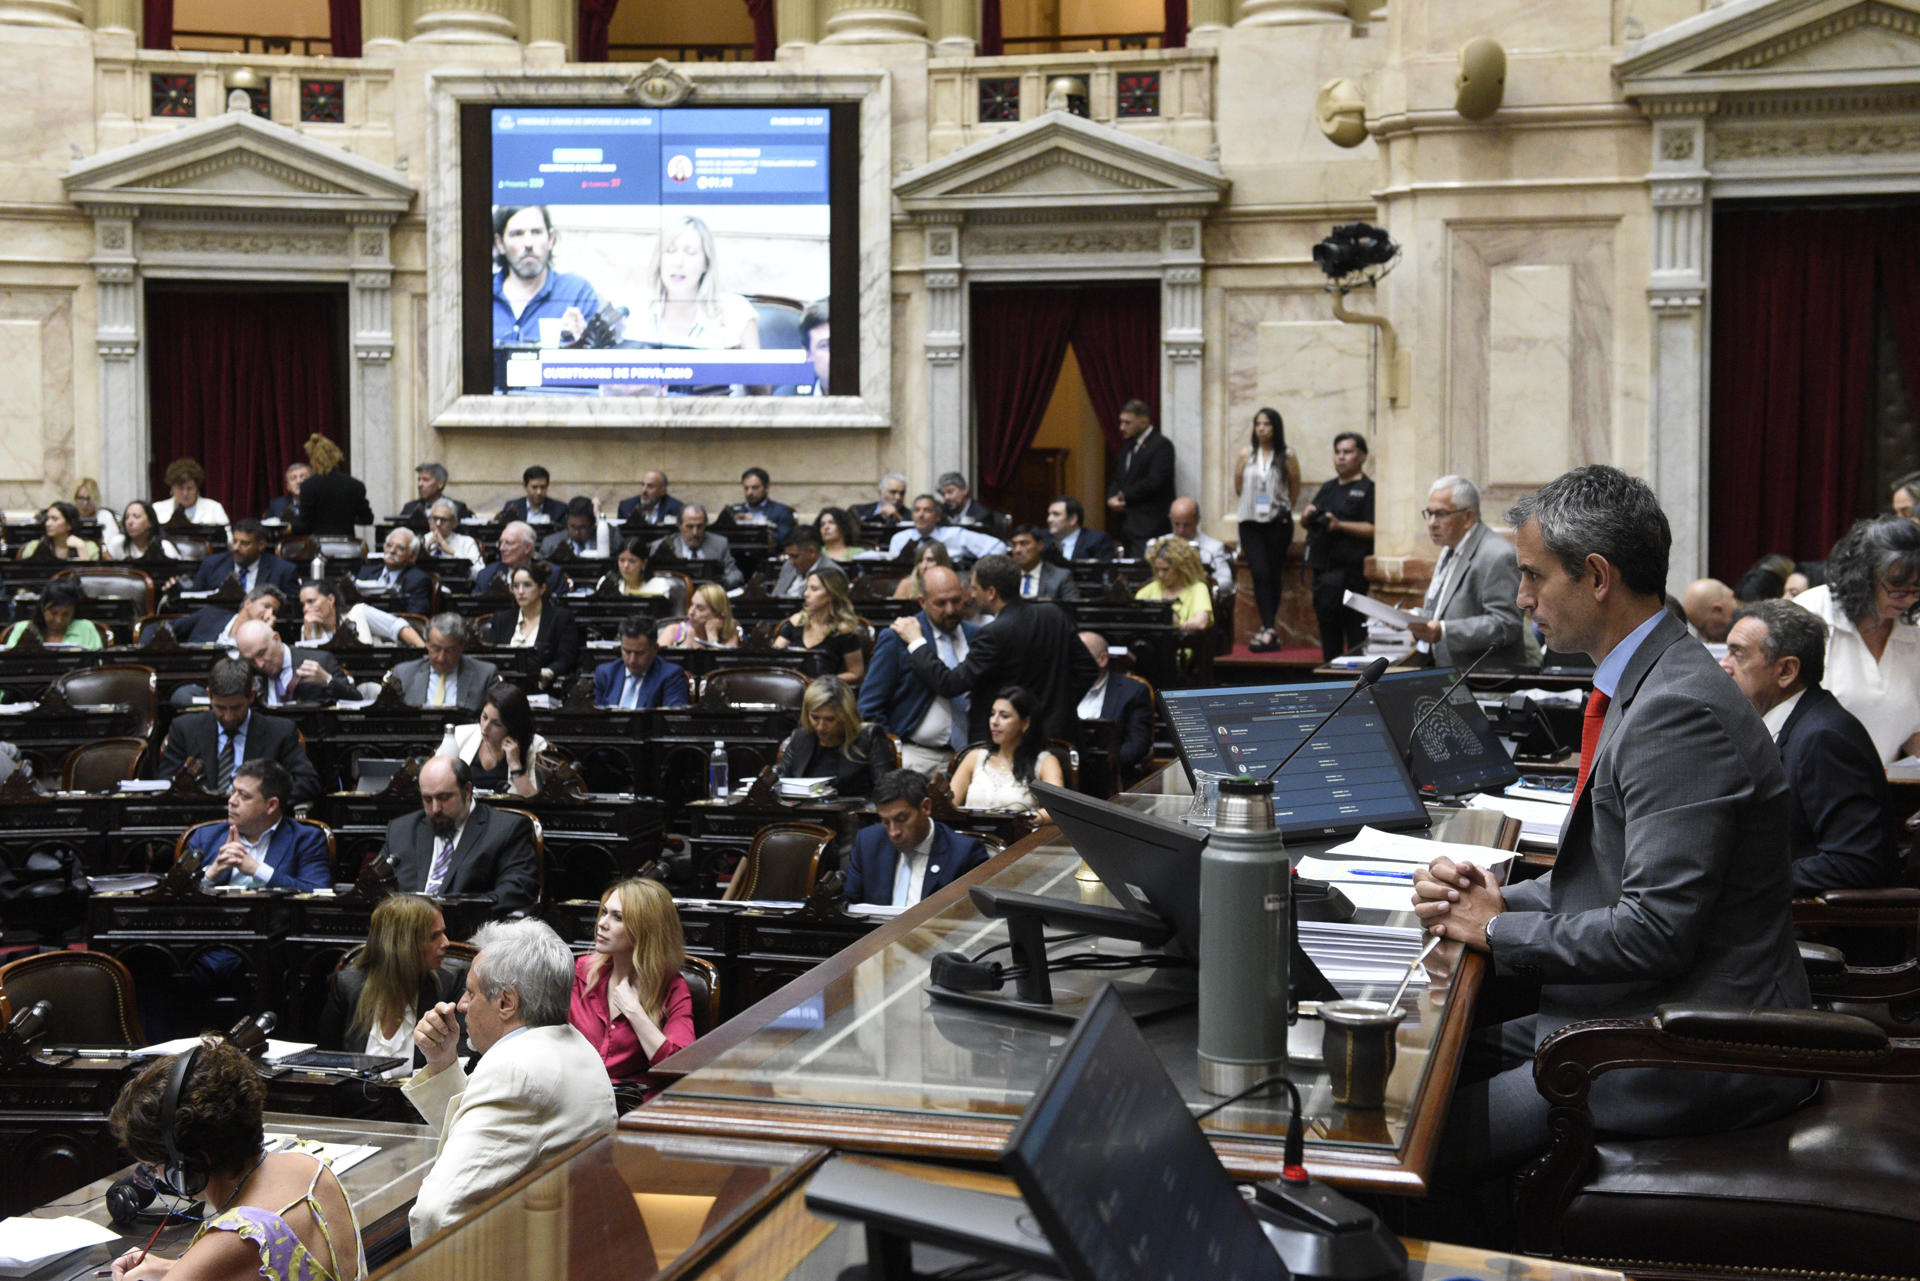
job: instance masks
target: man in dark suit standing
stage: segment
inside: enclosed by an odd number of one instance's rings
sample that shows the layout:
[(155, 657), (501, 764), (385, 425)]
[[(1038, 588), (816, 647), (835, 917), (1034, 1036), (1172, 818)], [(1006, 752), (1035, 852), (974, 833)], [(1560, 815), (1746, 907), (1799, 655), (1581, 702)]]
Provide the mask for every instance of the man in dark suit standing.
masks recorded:
[(1118, 732), (1114, 762), (1117, 780), (1131, 778), (1147, 761), (1152, 752), (1154, 725), (1150, 686), (1128, 674), (1111, 672), (1109, 647), (1104, 637), (1096, 632), (1083, 630), (1078, 636), (1097, 664), (1099, 676), (1080, 701), (1076, 711), (1080, 721), (1102, 720), (1114, 723)]
[(690, 702), (689, 685), (685, 670), (661, 657), (657, 641), (657, 621), (647, 613), (628, 614), (619, 627), (620, 659), (600, 664), (594, 672), (594, 706), (625, 709), (647, 709), (659, 707), (687, 707)]
[(483, 894), (492, 896), (495, 916), (532, 909), (539, 900), (538, 866), (532, 828), (525, 818), (473, 801), (471, 774), (465, 762), (453, 756), (435, 756), (422, 767), (419, 778), (423, 810), (399, 816), (388, 824), (383, 853), (392, 859), (400, 891), (431, 896)]
[(1721, 664), (1758, 711), (1777, 744), (1793, 799), (1791, 843), (1794, 894), (1810, 898), (1831, 889), (1873, 888), (1893, 885), (1898, 871), (1897, 855), (1886, 817), (1889, 787), (1879, 753), (1862, 724), (1821, 685), (1828, 637), (1824, 620), (1786, 600), (1767, 600), (1748, 605), (1735, 616)]
[(670, 526), (676, 524), (684, 504), (668, 492), (669, 479), (662, 471), (654, 470), (642, 474), (640, 493), (619, 502), (617, 513), (620, 521), (656, 526)]
[(204, 788), (215, 793), (228, 790), (239, 766), (253, 760), (273, 760), (287, 772), (290, 790), (287, 808), (317, 801), (323, 792), (316, 770), (301, 745), (299, 732), (292, 721), (254, 711), (253, 669), (244, 661), (225, 657), (214, 662), (207, 688), (210, 711), (177, 715), (169, 729), (155, 777), (170, 780), (191, 762), (196, 762)]
[(1169, 510), (1175, 497), (1175, 447), (1153, 424), (1149, 407), (1140, 399), (1130, 399), (1119, 413), (1119, 429), (1125, 441), (1113, 480), (1108, 489), (1107, 507), (1120, 518), (1122, 535), (1130, 553), (1138, 554), (1149, 540), (1171, 532)]
[(272, 759), (252, 759), (237, 767), (230, 784), (227, 822), (203, 825), (188, 838), (187, 847), (199, 856), (203, 881), (211, 886), (309, 891), (328, 887), (333, 883), (326, 838), (321, 829), (298, 822), (291, 816), (291, 777)]
[(427, 636), (427, 657), (398, 664), (388, 678), (398, 684), (402, 698), (408, 705), (432, 711), (449, 710), (477, 716), (484, 702), (487, 689), (499, 679), (496, 665), (463, 655), (469, 640), (469, 625), (461, 616), (447, 611), (430, 619)]
[(269, 624), (252, 620), (236, 628), (234, 638), (240, 657), (254, 669), (256, 692), (263, 692), (267, 707), (275, 707), (290, 703), (309, 704), (330, 704), (342, 698), (358, 698), (358, 691), (333, 655), (321, 650), (287, 646)]
[(977, 634), (964, 661), (949, 669), (912, 616), (895, 620), (891, 627), (907, 645), (909, 662), (920, 679), (938, 696), (968, 695), (968, 742), (985, 741), (992, 701), (1004, 687), (1017, 685), (1044, 697), (1043, 738), (1077, 739), (1077, 703), (1098, 674), (1092, 657), (1079, 641), (1069, 618), (1056, 603), (1023, 600), (1019, 595), (1020, 572), (1009, 556), (992, 555), (979, 559), (973, 573), (975, 601), (994, 620)]
[(402, 613), (427, 614), (432, 610), (433, 581), (431, 575), (415, 566), (420, 547), (420, 539), (409, 528), (394, 528), (385, 538), (381, 562), (361, 566), (356, 579), (362, 587), (390, 597), (389, 609)]
[(290, 598), (297, 596), (300, 576), (296, 568), (265, 549), (263, 528), (257, 520), (243, 519), (232, 524), (230, 550), (210, 556), (201, 562), (191, 583), (191, 590), (209, 592), (219, 589), (230, 577), (239, 579), (242, 592), (250, 592), (257, 586), (270, 585), (278, 588)]
[(846, 903), (906, 906), (919, 902), (988, 859), (986, 848), (976, 839), (956, 832), (932, 819), (932, 805), (925, 776), (909, 769), (898, 769), (883, 775), (869, 798), (881, 822), (863, 829), (857, 836), (849, 856), (844, 888)]
[[(918, 678), (908, 657), (906, 641), (891, 628), (879, 631), (871, 660), (859, 688), (859, 708), (862, 721), (880, 724), (898, 738), (903, 764), (928, 776), (945, 769), (953, 752), (968, 744), (966, 695), (938, 696)], [(963, 618), (967, 593), (954, 570), (935, 565), (922, 573), (921, 611), (914, 618), (942, 664), (952, 668), (964, 661), (980, 628)]]
[(549, 496), (550, 474), (545, 467), (535, 464), (523, 470), (523, 496), (510, 500), (496, 517), (501, 524), (517, 521), (533, 525), (555, 526), (563, 522), (566, 515), (566, 505), (558, 499)]
[[(1495, 972), (1541, 980), (1538, 1013), (1490, 1027), (1478, 1046), (1493, 1060), (1490, 1079), (1465, 1079), (1456, 1091), (1433, 1182), (1455, 1188), (1506, 1175), (1548, 1145), (1548, 1105), (1533, 1081), (1533, 1056), (1542, 1037), (1579, 1020), (1650, 1016), (1663, 1004), (1807, 1008), (1810, 994), (1791, 926), (1790, 796), (1777, 753), (1757, 711), (1662, 604), (1672, 535), (1650, 487), (1612, 467), (1585, 466), (1561, 476), (1512, 509), (1521, 580), (1518, 599), (1557, 650), (1587, 653), (1596, 663), (1575, 797), (1551, 872), (1504, 888), (1474, 864), (1440, 858), (1415, 875), (1415, 911), (1434, 932), (1489, 954)], [(1699, 1132), (1757, 1123), (1791, 1111), (1810, 1094), (1806, 1081), (1737, 1074), (1647, 1070), (1610, 1074), (1590, 1094), (1595, 1125), (1639, 1136)]]
[(1009, 541), (1009, 554), (1020, 573), (1019, 592), (1025, 598), (1031, 600), (1075, 601), (1079, 599), (1079, 593), (1070, 569), (1044, 561), (1042, 536), (1038, 528), (1031, 525), (1022, 525), (1014, 528)]
[(1085, 528), (1085, 509), (1076, 498), (1062, 496), (1050, 502), (1046, 517), (1049, 534), (1047, 545), (1048, 553), (1062, 562), (1080, 560), (1109, 561), (1115, 559), (1119, 551), (1110, 536), (1103, 531)]

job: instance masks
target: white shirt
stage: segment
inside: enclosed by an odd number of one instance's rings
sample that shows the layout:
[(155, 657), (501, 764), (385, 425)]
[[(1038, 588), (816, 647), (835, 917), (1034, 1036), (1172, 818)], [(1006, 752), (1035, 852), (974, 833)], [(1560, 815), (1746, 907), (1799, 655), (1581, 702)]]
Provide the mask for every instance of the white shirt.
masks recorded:
[(404, 1063), (389, 1070), (384, 1074), (387, 1079), (404, 1079), (414, 1074), (413, 1061), (415, 1045), (413, 1031), (419, 1017), (410, 1004), (402, 1013), (393, 1036), (388, 1038), (382, 1032), (376, 1019), (370, 1027), (364, 1052), (373, 1057), (399, 1057)]
[[(935, 695), (922, 719), (909, 736), (909, 740), (919, 746), (937, 749), (954, 747), (953, 734), (956, 719), (953, 698)], [(963, 628), (956, 627), (952, 632), (932, 631), (932, 641), (937, 645), (936, 652), (950, 669), (963, 663), (970, 649)], [(924, 636), (921, 641), (909, 646), (909, 652), (928, 641)]]
[[(272, 837), (280, 824), (278, 820), (256, 839), (250, 842), (242, 835), (235, 834), (239, 842), (258, 863), (258, 871), (253, 874), (246, 873), (237, 868), (233, 869), (224, 884), (230, 888), (242, 889), (265, 888), (274, 873), (274, 869), (264, 858)], [(210, 867), (202, 880), (210, 879), (213, 871)]]
[(934, 831), (933, 825), (929, 823), (926, 835), (908, 856), (897, 858), (896, 877), (891, 905), (898, 907), (909, 906), (922, 900), (921, 890), (929, 860)]
[(472, 565), (476, 573), (484, 567), (484, 557), (479, 543), (470, 536), (463, 533), (456, 532), (444, 537), (445, 546), (444, 550), (429, 548), (424, 554), (467, 559)]
[(1793, 602), (1825, 619), (1830, 629), (1823, 684), (1865, 727), (1885, 763), (1901, 757), (1906, 740), (1920, 729), (1920, 627), (1897, 620), (1880, 659), (1876, 662), (1856, 627), (1834, 604), (1829, 586), (1823, 585), (1802, 593)]
[(1770, 735), (1777, 740), (1792, 712), (1805, 693), (1804, 687), (1777, 704), (1763, 716), (1763, 722)]
[(1104, 713), (1104, 696), (1109, 674), (1103, 669), (1099, 678), (1079, 702), (1076, 712), (1078, 719), (1085, 720), (1099, 719)]
[(929, 534), (923, 536), (916, 527), (910, 526), (895, 533), (887, 553), (890, 558), (897, 559), (907, 554), (910, 549), (925, 538), (931, 538), (944, 544), (951, 553), (976, 558), (991, 554), (1005, 554), (1008, 550), (1007, 544), (1000, 539), (976, 530), (956, 525), (940, 525)]
[(1080, 528), (1075, 528), (1073, 531), (1056, 539), (1056, 544), (1063, 558), (1069, 560), (1073, 559), (1073, 553), (1081, 533)]
[[(202, 495), (193, 506), (187, 509), (187, 517), (193, 524), (226, 526), (230, 523), (227, 513), (219, 502)], [(176, 508), (175, 500), (170, 496), (152, 504), (157, 523), (164, 525), (173, 518)]]
[(1234, 587), (1232, 562), (1224, 543), (1203, 532), (1198, 532), (1196, 538), (1189, 541), (1215, 580), (1216, 585), (1224, 589)]
[(281, 664), (279, 672), (266, 678), (267, 688), (268, 706), (280, 706), (288, 700), (298, 683), (297, 669), (291, 649), (283, 644), (280, 648)]

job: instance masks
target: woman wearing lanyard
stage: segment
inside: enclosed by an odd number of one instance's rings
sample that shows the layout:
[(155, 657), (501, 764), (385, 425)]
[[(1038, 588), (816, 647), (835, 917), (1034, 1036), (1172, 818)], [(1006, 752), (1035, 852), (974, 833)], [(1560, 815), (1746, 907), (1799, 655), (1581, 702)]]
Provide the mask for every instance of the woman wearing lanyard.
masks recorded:
[(1292, 510), (1301, 486), (1297, 459), (1285, 443), (1283, 419), (1277, 410), (1263, 407), (1254, 414), (1250, 442), (1240, 449), (1235, 467), (1234, 487), (1238, 500), (1239, 541), (1253, 582), (1261, 628), (1248, 642), (1249, 650), (1269, 652), (1280, 647), (1275, 628), (1287, 555), (1294, 533)]

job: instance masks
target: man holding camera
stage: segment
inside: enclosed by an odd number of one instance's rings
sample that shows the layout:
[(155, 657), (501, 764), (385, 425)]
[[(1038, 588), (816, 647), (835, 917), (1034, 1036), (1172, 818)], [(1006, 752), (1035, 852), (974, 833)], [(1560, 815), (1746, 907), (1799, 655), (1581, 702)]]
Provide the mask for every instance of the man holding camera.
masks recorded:
[(1337, 477), (1324, 483), (1301, 515), (1308, 532), (1306, 562), (1313, 575), (1313, 607), (1320, 629), (1324, 661), (1330, 661), (1345, 653), (1358, 651), (1365, 641), (1365, 617), (1344, 605), (1344, 593), (1350, 590), (1359, 596), (1369, 593), (1364, 563), (1374, 548), (1375, 484), (1361, 473), (1368, 455), (1366, 441), (1357, 432), (1345, 431), (1334, 437), (1333, 459)]

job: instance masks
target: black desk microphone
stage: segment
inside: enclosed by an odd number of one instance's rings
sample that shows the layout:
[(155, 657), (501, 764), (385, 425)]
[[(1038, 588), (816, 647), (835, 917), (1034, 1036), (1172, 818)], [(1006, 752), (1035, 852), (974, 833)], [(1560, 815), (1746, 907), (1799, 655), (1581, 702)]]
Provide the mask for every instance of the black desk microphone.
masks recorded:
[(1359, 692), (1375, 684), (1388, 669), (1391, 661), (1383, 655), (1361, 672), (1343, 699), (1275, 766), (1263, 777), (1262, 781), (1271, 781)]

